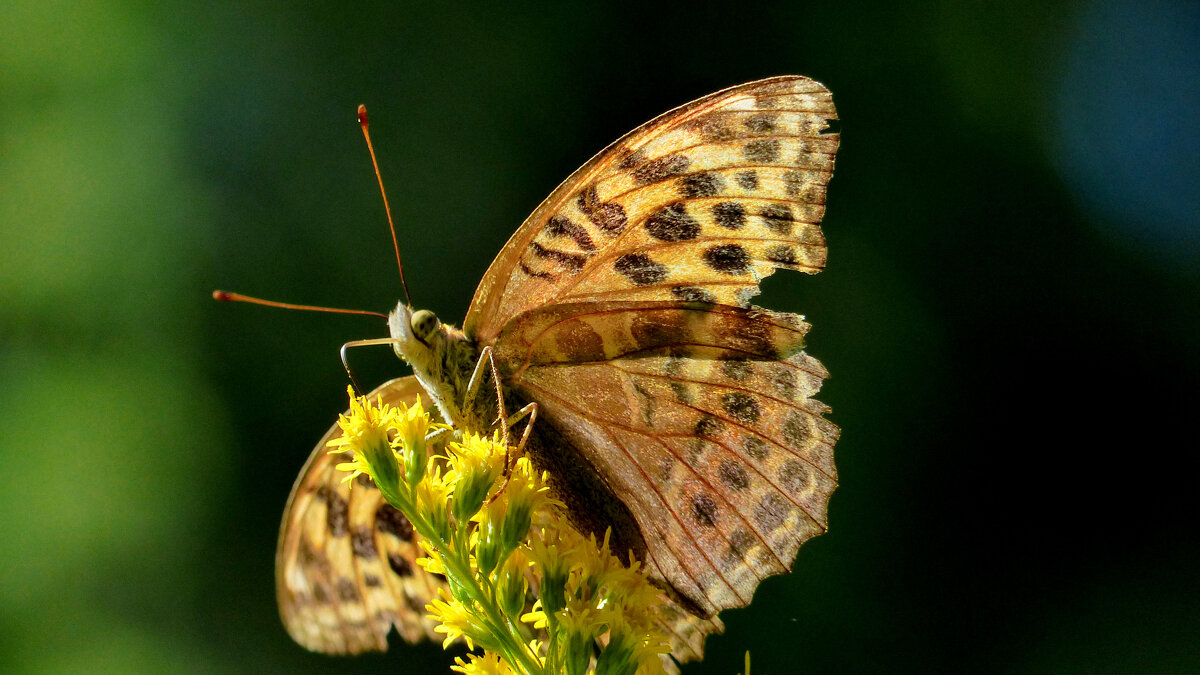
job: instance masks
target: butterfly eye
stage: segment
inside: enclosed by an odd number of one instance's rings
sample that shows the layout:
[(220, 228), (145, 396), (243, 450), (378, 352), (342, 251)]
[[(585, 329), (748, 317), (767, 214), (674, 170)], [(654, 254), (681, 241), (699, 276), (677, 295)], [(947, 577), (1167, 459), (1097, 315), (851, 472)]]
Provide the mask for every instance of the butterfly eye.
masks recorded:
[(412, 315), (411, 322), (412, 329), (415, 337), (423, 342), (436, 330), (439, 325), (439, 321), (434, 313), (428, 310), (419, 310)]

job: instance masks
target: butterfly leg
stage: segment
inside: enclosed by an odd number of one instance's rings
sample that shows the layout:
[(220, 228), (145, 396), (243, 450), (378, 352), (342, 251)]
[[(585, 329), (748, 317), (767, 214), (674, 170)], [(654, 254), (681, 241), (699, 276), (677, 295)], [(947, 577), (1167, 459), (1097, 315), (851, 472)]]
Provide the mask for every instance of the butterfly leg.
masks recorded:
[(481, 352), (468, 383), (463, 403), (462, 410), (467, 411), (473, 410), (475, 399), (482, 384), (485, 367), (489, 370), (494, 383), (497, 402), (497, 415), (492, 424), (500, 423), (502, 436), (504, 443), (508, 444), (508, 426), (501, 382), (495, 362), (493, 351), (490, 346), (484, 346)]
[[(531, 402), (503, 421), (506, 426), (513, 426), (525, 417), (529, 417), (515, 452), (515, 456), (520, 456), (523, 452), (537, 417), (537, 411), (538, 407), (536, 403)], [(505, 466), (503, 475), (504, 480), (501, 486), (496, 492), (486, 503), (489, 504), (501, 495), (508, 484), (511, 473), (513, 452), (506, 442)]]
[(516, 456), (521, 455), (528, 440), (537, 417), (538, 404), (532, 401), (508, 418), (507, 423), (510, 427), (514, 425), (527, 416), (529, 417), (528, 421), (516, 449)]

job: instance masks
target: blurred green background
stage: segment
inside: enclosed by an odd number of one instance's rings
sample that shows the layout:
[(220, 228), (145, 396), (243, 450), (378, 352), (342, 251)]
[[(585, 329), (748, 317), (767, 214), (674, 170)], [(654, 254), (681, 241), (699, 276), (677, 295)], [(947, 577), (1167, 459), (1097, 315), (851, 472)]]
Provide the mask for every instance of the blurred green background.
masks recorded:
[[(448, 659), (437, 646), (399, 647), (386, 656), (336, 660), (303, 652), (282, 631), (273, 599), (273, 549), (284, 500), (301, 463), (345, 402), (338, 345), (385, 334), (380, 321), (215, 304), (208, 294), (216, 287), (283, 300), (388, 311), (400, 294), (381, 204), (353, 111), (367, 103), (416, 303), (458, 323), (482, 273), (514, 228), (559, 181), (601, 147), (659, 112), (725, 86), (775, 74), (806, 74), (831, 88), (842, 118), (843, 141), (828, 206), (829, 269), (815, 278), (781, 272), (766, 283), (761, 305), (809, 315), (810, 349), (834, 373), (822, 394), (842, 430), (830, 533), (801, 548), (794, 574), (766, 581), (750, 608), (725, 613), (728, 630), (689, 673), (736, 673), (748, 648), (757, 672), (1200, 672), (1200, 594), (1195, 416), (1200, 398), (1200, 6), (1193, 2), (825, 3), (617, 3), (435, 7), (428, 3), (58, 3), (9, 0), (0, 5), (0, 665), (2, 672), (445, 672)], [(406, 372), (384, 350), (357, 355), (366, 382)]]

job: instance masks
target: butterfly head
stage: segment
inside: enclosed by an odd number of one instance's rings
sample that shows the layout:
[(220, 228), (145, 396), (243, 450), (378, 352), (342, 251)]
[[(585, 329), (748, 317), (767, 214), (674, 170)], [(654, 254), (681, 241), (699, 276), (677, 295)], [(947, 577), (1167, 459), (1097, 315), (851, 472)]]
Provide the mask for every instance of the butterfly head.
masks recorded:
[(433, 312), (426, 310), (414, 310), (401, 302), (388, 316), (389, 333), (394, 340), (393, 347), (398, 357), (416, 367), (423, 365), (438, 351), (443, 341), (441, 337), (441, 323)]
[(442, 323), (434, 313), (428, 310), (414, 310), (401, 301), (388, 317), (389, 330), (394, 342), (393, 347), (398, 357), (410, 364), (417, 378), (447, 418), (459, 422), (462, 418), (457, 403), (461, 398), (462, 363), (472, 363), (469, 352), (473, 351), (464, 335), (454, 327)]

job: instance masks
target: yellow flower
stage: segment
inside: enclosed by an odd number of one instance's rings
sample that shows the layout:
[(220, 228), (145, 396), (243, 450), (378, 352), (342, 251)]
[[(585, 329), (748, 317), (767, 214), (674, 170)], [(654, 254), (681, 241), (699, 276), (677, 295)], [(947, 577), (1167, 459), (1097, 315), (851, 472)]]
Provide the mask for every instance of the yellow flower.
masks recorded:
[(434, 631), (448, 635), (443, 642), (443, 648), (447, 648), (456, 638), (463, 637), (469, 648), (473, 650), (476, 642), (485, 647), (493, 645), (493, 639), (489, 630), (479, 621), (477, 614), (460, 601), (454, 598), (443, 588), (438, 588), (438, 596), (425, 608), (439, 624)]
[(473, 539), (476, 561), (480, 572), (485, 575), (490, 575), (501, 562), (501, 557), (505, 552), (501, 550), (501, 544), (499, 532), (499, 523), (503, 519), (504, 505), (499, 499), (491, 503), (479, 514), (478, 523)]
[(460, 656), (455, 659), (456, 665), (450, 666), (452, 670), (468, 675), (510, 675), (516, 673), (512, 668), (495, 653), (486, 652), (482, 655), (467, 654), (468, 661), (464, 662)]
[(395, 427), (399, 441), (404, 453), (405, 479), (410, 489), (414, 489), (424, 476), (427, 469), (428, 454), (426, 437), (432, 429), (440, 426), (433, 423), (418, 399), (412, 406), (402, 405), (396, 412)]
[[(548, 669), (568, 675), (585, 675), (595, 658), (594, 675), (639, 675), (663, 672), (663, 655), (670, 651), (657, 618), (662, 595), (642, 575), (636, 560), (627, 569), (611, 551), (609, 533), (599, 543), (594, 536), (583, 537), (566, 522), (561, 503), (549, 497), (548, 474), (538, 472), (527, 457), (519, 457), (507, 472), (508, 451), (497, 433), (489, 437), (468, 432), (446, 447), (446, 457), (433, 456), (426, 437), (436, 426), (419, 403), (394, 407), (352, 396), (349, 413), (339, 421), (343, 436), (330, 442), (330, 452), (349, 452), (353, 460), (337, 466), (350, 472), (347, 481), (365, 472), (376, 482), (387, 502), (404, 512), (419, 533), (424, 556), (417, 561), (426, 571), (444, 576), (448, 583), (426, 607), (444, 637), (443, 648), (462, 638), (470, 649), (482, 648), (485, 653), (457, 659), (454, 670), (465, 675), (532, 674)], [(531, 611), (522, 615), (531, 586), (536, 593)]]
[(511, 551), (524, 542), (529, 531), (534, 512), (558, 503), (549, 497), (545, 474), (538, 474), (527, 457), (521, 457), (516, 462), (507, 484), (500, 494), (498, 501), (503, 500), (505, 506), (504, 515), (500, 522), (500, 537), (505, 551)]
[(361, 474), (367, 474), (383, 489), (393, 488), (398, 484), (399, 466), (394, 447), (389, 435), (397, 415), (397, 411), (379, 400), (373, 405), (364, 397), (354, 397), (352, 388), (348, 388), (350, 395), (350, 413), (340, 417), (338, 423), (343, 432), (341, 436), (328, 443), (329, 453), (334, 454), (349, 451), (353, 457), (353, 461), (338, 464), (336, 469), (350, 472), (344, 480), (348, 481)]
[(440, 467), (433, 466), (432, 471), (426, 474), (423, 479), (415, 485), (413, 498), (414, 504), (418, 517), (428, 522), (439, 536), (448, 541), (450, 537), (447, 506), (450, 498), (451, 486), (447, 485), (442, 477)]
[(446, 476), (446, 482), (454, 484), (453, 515), (461, 527), (478, 512), (503, 471), (507, 452), (497, 433), (492, 439), (467, 432), (462, 443), (452, 443), (449, 448), (448, 457), (450, 469)]
[(496, 599), (502, 611), (509, 616), (519, 616), (524, 608), (527, 588), (526, 572), (530, 564), (520, 550), (512, 553), (503, 567), (497, 575), (496, 584)]
[(594, 640), (605, 631), (600, 612), (592, 608), (581, 607), (569, 609), (560, 613), (560, 634), (562, 642), (564, 669), (567, 675), (584, 675), (594, 650)]
[(520, 618), (523, 623), (532, 623), (534, 628), (539, 630), (544, 629), (548, 626), (548, 618), (543, 606), (541, 597), (534, 602), (530, 612), (523, 614)]
[(595, 675), (611, 675), (658, 674), (666, 672), (662, 655), (669, 653), (670, 648), (661, 637), (653, 634), (648, 635), (638, 627), (627, 622), (619, 611), (603, 611), (603, 619), (608, 626), (608, 639), (597, 660), (595, 671)]
[(565, 591), (570, 571), (570, 562), (559, 540), (558, 530), (554, 530), (532, 538), (528, 552), (530, 558), (540, 570), (542, 574), (542, 581), (539, 601), (535, 604), (534, 611), (522, 617), (522, 621), (531, 622), (539, 622), (543, 625), (534, 624), (536, 629), (544, 626), (546, 612), (553, 614), (562, 609), (565, 603)]

